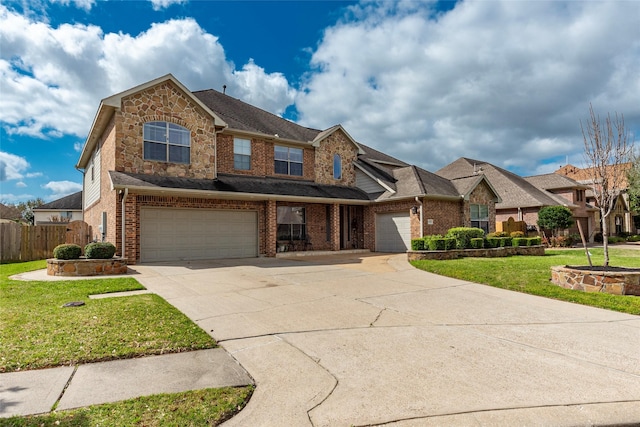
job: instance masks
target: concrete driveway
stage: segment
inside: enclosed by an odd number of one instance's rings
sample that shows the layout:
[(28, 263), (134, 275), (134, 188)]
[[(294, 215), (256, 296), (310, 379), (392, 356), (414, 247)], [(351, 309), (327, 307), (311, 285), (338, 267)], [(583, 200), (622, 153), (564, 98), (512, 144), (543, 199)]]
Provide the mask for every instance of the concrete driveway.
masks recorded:
[(392, 425), (397, 426), (462, 425), (598, 425), (640, 423), (640, 317), (551, 300), (438, 276), (414, 269), (406, 262), (406, 255), (359, 254), (291, 259), (260, 259), (195, 262), (172, 265), (153, 264), (136, 266), (138, 280), (152, 291), (158, 293), (207, 331), (249, 371), (258, 386), (248, 406), (228, 423), (232, 426), (335, 426)]

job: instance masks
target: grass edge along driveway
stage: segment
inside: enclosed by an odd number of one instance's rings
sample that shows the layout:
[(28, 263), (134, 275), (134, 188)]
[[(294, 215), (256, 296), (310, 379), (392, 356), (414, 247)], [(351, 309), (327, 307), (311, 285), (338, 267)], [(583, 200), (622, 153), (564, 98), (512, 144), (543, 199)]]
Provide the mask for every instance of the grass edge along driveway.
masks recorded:
[[(453, 260), (428, 260), (412, 261), (411, 264), (418, 269), (445, 276), (482, 284), (585, 305), (617, 311), (640, 316), (640, 297), (611, 295), (604, 293), (588, 293), (561, 288), (550, 283), (551, 274), (550, 267), (558, 265), (588, 265), (584, 249), (566, 250), (546, 250), (545, 256), (516, 256), (500, 258), (461, 258)], [(640, 250), (610, 248), (611, 266), (640, 268)], [(603, 249), (591, 248), (593, 265), (602, 265)]]
[[(0, 305), (2, 312), (0, 319), (0, 373), (129, 358), (217, 347), (216, 341), (174, 307), (157, 295), (148, 294), (102, 299), (89, 299), (89, 295), (145, 289), (134, 278), (93, 279), (66, 281), (19, 281), (8, 279), (13, 275), (46, 267), (46, 260), (0, 265)], [(142, 397), (125, 401), (39, 416), (0, 418), (0, 426), (21, 426), (60, 425), (75, 426), (98, 425), (182, 425), (217, 425), (230, 418), (247, 404), (254, 388), (249, 387), (210, 389)], [(66, 302), (83, 301), (84, 305), (77, 307), (62, 307)]]

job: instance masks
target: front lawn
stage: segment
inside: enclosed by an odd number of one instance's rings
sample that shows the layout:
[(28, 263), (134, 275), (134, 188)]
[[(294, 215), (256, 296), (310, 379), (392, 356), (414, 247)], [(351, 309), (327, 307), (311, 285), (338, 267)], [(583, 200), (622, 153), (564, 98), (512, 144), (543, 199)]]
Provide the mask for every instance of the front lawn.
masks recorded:
[[(516, 256), (501, 258), (464, 258), (443, 261), (435, 260), (412, 261), (411, 264), (417, 268), (437, 274), (469, 281), (556, 299), (638, 315), (640, 311), (640, 296), (618, 296), (601, 293), (590, 293), (568, 290), (550, 283), (551, 273), (549, 267), (559, 265), (588, 265), (584, 250), (547, 250), (545, 256)], [(640, 250), (610, 248), (610, 266), (640, 267)], [(590, 249), (593, 265), (602, 265), (604, 257), (602, 249)]]
[[(11, 275), (47, 267), (45, 261), (30, 262), (0, 265), (0, 362), (0, 372), (6, 372), (144, 356), (195, 350), (216, 347), (215, 341), (183, 314), (158, 296), (153, 294), (90, 300), (87, 295), (144, 289), (134, 278), (74, 280), (64, 281), (19, 281), (7, 279)], [(85, 305), (78, 307), (63, 308), (64, 303), (82, 301)]]

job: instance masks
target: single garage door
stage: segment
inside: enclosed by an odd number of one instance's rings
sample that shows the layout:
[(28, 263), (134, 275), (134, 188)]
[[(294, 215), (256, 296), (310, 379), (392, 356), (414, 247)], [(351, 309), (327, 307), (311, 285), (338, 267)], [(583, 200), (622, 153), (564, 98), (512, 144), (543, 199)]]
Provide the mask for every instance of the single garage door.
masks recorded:
[(258, 250), (257, 212), (253, 211), (188, 209), (144, 208), (141, 210), (140, 231), (141, 238), (140, 249), (142, 262), (208, 259), (257, 257)]
[(410, 248), (411, 230), (410, 218), (408, 212), (393, 212), (395, 213), (376, 214), (376, 251), (381, 252), (405, 252)]

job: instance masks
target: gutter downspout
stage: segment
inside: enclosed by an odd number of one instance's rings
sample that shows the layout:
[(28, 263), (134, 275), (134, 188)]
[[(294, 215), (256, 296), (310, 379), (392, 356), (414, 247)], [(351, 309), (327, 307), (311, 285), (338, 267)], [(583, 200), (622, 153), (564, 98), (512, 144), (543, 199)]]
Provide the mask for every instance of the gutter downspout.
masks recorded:
[(415, 200), (420, 206), (420, 238), (423, 238), (424, 236), (424, 230), (423, 211), (423, 204), (421, 200), (416, 195)]
[(126, 199), (127, 198), (129, 189), (125, 187), (121, 203), (121, 246), (122, 244), (121, 253), (121, 257), (125, 259), (126, 252), (125, 248), (126, 226), (125, 228), (126, 217), (125, 213)]

